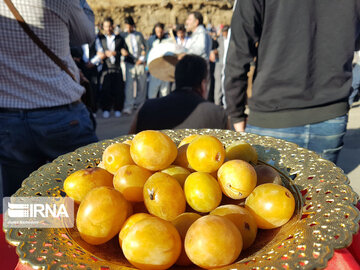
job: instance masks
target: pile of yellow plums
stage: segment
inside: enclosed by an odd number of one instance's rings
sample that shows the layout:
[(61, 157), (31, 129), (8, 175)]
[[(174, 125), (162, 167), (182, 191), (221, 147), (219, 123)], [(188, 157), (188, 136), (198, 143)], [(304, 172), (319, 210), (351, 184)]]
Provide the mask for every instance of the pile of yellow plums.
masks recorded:
[(270, 166), (258, 163), (258, 154), (251, 145), (242, 141), (235, 141), (226, 148), (216, 137), (207, 135), (192, 135), (183, 139), (178, 147), (169, 136), (159, 131), (148, 130), (139, 133), (130, 141), (112, 144), (105, 149), (99, 167), (80, 170), (69, 175), (64, 183), (64, 191), (79, 204), (76, 220), (76, 225), (82, 239), (91, 245), (100, 245), (118, 235), (120, 246), (124, 255), (129, 262), (139, 269), (166, 269), (174, 265), (187, 266), (193, 264), (206, 269), (225, 266), (234, 262), (239, 256), (242, 250), (249, 248), (255, 240), (258, 229), (272, 229), (282, 226), (292, 217), (295, 207), (295, 201), (291, 192), (281, 184), (281, 178), (278, 172)]

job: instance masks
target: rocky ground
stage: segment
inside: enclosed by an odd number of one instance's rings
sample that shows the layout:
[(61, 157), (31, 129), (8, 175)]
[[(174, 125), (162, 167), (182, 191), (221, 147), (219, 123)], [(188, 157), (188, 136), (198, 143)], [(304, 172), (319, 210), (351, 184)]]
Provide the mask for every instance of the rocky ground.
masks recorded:
[(197, 0), (105, 0), (101, 1), (93, 0), (88, 0), (89, 4), (95, 12), (97, 24), (101, 23), (105, 17), (110, 16), (114, 19), (114, 23), (123, 27), (124, 18), (129, 15), (132, 15), (137, 25), (137, 29), (146, 35), (149, 35), (152, 31), (153, 27), (157, 22), (161, 22), (169, 26), (185, 22), (188, 12), (193, 11), (199, 11), (203, 14), (205, 26), (209, 23), (215, 26), (222, 24), (229, 24), (231, 19), (232, 14), (233, 0), (209, 0), (205, 1)]

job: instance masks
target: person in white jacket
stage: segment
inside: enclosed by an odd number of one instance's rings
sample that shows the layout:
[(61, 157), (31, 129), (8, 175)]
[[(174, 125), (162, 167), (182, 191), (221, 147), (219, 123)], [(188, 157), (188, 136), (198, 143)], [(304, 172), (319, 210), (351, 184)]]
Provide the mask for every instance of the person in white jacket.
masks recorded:
[(195, 12), (190, 12), (186, 21), (186, 30), (192, 33), (188, 41), (185, 46), (186, 54), (193, 54), (198, 55), (202, 57), (208, 61), (211, 49), (211, 43), (212, 45), (211, 37), (207, 33), (205, 28), (203, 25), (203, 17), (200, 12), (194, 11)]

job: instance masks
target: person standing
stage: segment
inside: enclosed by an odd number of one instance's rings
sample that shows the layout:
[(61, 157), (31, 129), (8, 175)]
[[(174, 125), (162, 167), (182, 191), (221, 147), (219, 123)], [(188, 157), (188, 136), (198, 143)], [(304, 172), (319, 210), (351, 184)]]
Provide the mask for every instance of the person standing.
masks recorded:
[(349, 97), (349, 105), (352, 106), (354, 102), (358, 101), (359, 99), (360, 78), (360, 51), (356, 51), (354, 54), (353, 65), (353, 69), (352, 73), (353, 77), (352, 84), (352, 91), (350, 96)]
[(219, 44), (217, 40), (218, 38), (215, 29), (213, 29), (210, 25), (210, 30), (208, 30), (212, 40), (212, 44), (210, 53), (209, 58), (209, 73), (210, 79), (208, 96), (207, 99), (212, 102), (215, 103), (214, 98), (215, 78), (214, 74), (215, 72), (216, 63), (218, 62), (218, 50)]
[(120, 35), (115, 35), (113, 31), (113, 21), (110, 16), (103, 21), (103, 35), (100, 35), (96, 42), (97, 54), (103, 62), (100, 81), (101, 85), (100, 98), (100, 106), (103, 111), (103, 118), (109, 118), (111, 109), (113, 108), (115, 117), (120, 117), (124, 104), (125, 97), (123, 76), (120, 64), (121, 59), (121, 55), (128, 56), (128, 50), (124, 40)]
[(190, 12), (186, 21), (186, 30), (191, 33), (191, 35), (185, 46), (186, 54), (193, 54), (198, 55), (202, 57), (206, 60), (209, 60), (209, 57), (212, 45), (211, 38), (207, 33), (205, 28), (203, 25), (203, 17), (201, 13), (196, 11), (192, 11), (194, 12)]
[(87, 107), (90, 112), (92, 112), (93, 116), (96, 117), (97, 106), (98, 84), (98, 72), (97, 67), (91, 62), (100, 62), (100, 58), (96, 55), (95, 40), (91, 45), (87, 44), (83, 44), (82, 46), (71, 46), (71, 54), (76, 64), (80, 71), (80, 84), (86, 89), (85, 93), (82, 97), (82, 100)]
[[(129, 16), (125, 18), (125, 32), (121, 34), (125, 40), (127, 46), (129, 50), (129, 55), (125, 57), (126, 73), (125, 100), (123, 114), (130, 114), (145, 101), (146, 97), (146, 81), (147, 77), (145, 72), (146, 50), (146, 42), (142, 34), (135, 30), (135, 23), (132, 17)], [(136, 86), (134, 89), (134, 82)], [(137, 96), (134, 98), (135, 94)]]
[(183, 46), (181, 47), (186, 47), (186, 46), (188, 39), (187, 35), (186, 34), (186, 30), (184, 24), (178, 24), (176, 27), (176, 42), (177, 44)]
[(223, 85), (224, 71), (223, 71), (226, 53), (225, 51), (226, 47), (227, 49), (229, 26), (225, 24), (221, 31), (221, 33), (218, 39), (218, 43), (219, 45), (216, 51), (217, 58), (217, 62), (216, 62), (214, 75), (215, 79), (214, 96), (214, 100), (215, 104), (223, 106)]
[(60, 155), (70, 152), (81, 146), (97, 141), (94, 129), (94, 124), (90, 118), (90, 113), (80, 99), (84, 92), (84, 88), (79, 83), (79, 71), (71, 56), (69, 44), (80, 46), (85, 43), (91, 43), (95, 40), (94, 25), (94, 15), (85, 0), (79, 1), (65, 0), (57, 1), (12, 0), (14, 5), (31, 29), (51, 51), (61, 59), (75, 78), (76, 81), (45, 54), (29, 37), (21, 27), (3, 0), (0, 3), (0, 63), (1, 67), (0, 72), (0, 161), (3, 196), (10, 196), (20, 187), (23, 180), (32, 172), (47, 162), (51, 161)]
[[(225, 76), (225, 87), (226, 109), (231, 118), (235, 130), (240, 132), (245, 131), (287, 140), (319, 153), (322, 157), (336, 163), (339, 152), (342, 147), (347, 123), (349, 106), (348, 102), (352, 80), (352, 62), (354, 50), (358, 50), (360, 27), (360, 2), (356, 0), (341, 1), (329, 0), (325, 2), (320, 0), (306, 0), (302, 1), (292, 0), (283, 1), (279, 0), (244, 0), (236, 2), (231, 24), (231, 35), (226, 59)], [(256, 69), (251, 98), (246, 99), (247, 77), (251, 62), (256, 57)], [(249, 107), (249, 115), (244, 114), (246, 101)]]
[[(92, 96), (94, 105), (92, 111), (94, 115), (97, 112), (98, 108), (99, 86), (99, 72), (103, 68), (99, 64), (100, 62), (97, 60), (99, 59), (95, 46), (95, 42), (91, 43), (93, 44), (84, 44), (81, 46), (82, 56), (81, 60), (82, 66), (80, 69), (82, 70), (85, 76), (89, 82), (92, 90)], [(98, 63), (98, 65), (93, 64)]]
[[(165, 96), (169, 94), (170, 92), (170, 83), (156, 78), (150, 74), (149, 76), (148, 97), (149, 99), (154, 98)], [(154, 48), (160, 44), (163, 44), (167, 42), (171, 42), (171, 40), (166, 33), (165, 34), (164, 27), (165, 27), (163, 23), (157, 23), (154, 27), (154, 34), (149, 38), (147, 47), (149, 51)]]

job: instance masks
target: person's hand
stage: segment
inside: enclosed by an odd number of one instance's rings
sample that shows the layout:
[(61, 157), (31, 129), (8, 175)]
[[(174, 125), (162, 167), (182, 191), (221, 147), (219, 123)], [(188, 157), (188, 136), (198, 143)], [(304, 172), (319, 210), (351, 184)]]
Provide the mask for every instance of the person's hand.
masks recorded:
[(105, 51), (106, 58), (107, 57), (109, 58), (116, 55), (116, 52), (114, 51), (110, 51), (109, 50)]
[(180, 53), (182, 54), (178, 54), (177, 59), (180, 60), (187, 54), (185, 53)]
[(86, 62), (86, 66), (85, 64), (86, 68), (90, 69), (96, 66), (92, 63), (90, 62), (88, 62), (87, 64)]
[(126, 49), (122, 48), (121, 51), (122, 56), (128, 56), (129, 54), (129, 53)]
[(170, 37), (173, 41), (176, 45), (176, 39), (174, 33), (174, 28), (173, 27), (169, 27), (169, 28), (168, 32)]
[(140, 65), (143, 64), (143, 61), (139, 59), (139, 60), (136, 61), (136, 65)]
[(240, 132), (245, 132), (246, 122), (247, 121), (240, 121), (242, 122), (238, 122), (233, 124), (235, 131)]
[(101, 58), (99, 59), (103, 60), (107, 57), (106, 56), (104, 52), (97, 52), (97, 55)]
[(215, 63), (216, 61), (216, 55), (214, 50), (213, 49), (210, 53), (209, 57), (209, 61)]
[(79, 57), (73, 57), (73, 60), (78, 63), (82, 62), (81, 61), (81, 58)]
[(89, 83), (89, 81), (85, 76), (82, 71), (79, 71), (80, 77), (80, 82), (81, 84), (88, 83)]

